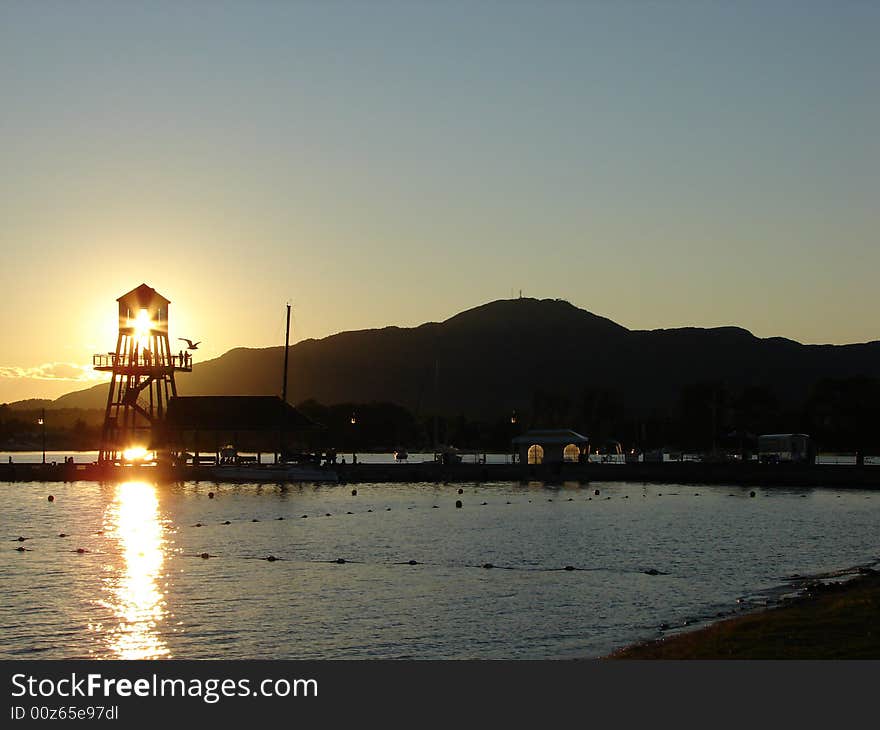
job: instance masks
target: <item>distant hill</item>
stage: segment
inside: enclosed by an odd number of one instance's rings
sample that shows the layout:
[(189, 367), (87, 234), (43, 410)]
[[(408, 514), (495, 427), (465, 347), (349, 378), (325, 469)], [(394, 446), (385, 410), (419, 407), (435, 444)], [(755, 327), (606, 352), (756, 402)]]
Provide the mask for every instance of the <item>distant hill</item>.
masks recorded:
[[(473, 418), (497, 416), (515, 409), (527, 409), (538, 393), (575, 397), (588, 387), (619, 391), (628, 409), (641, 412), (667, 408), (677, 402), (684, 385), (720, 380), (733, 389), (765, 385), (786, 403), (801, 400), (816, 381), (825, 377), (880, 376), (880, 342), (849, 345), (804, 345), (782, 338), (761, 339), (737, 327), (631, 330), (561, 300), (523, 298), (493, 302), (465, 311), (441, 323), (428, 323), (412, 328), (390, 327), (341, 333), (318, 340), (308, 339), (290, 347), (289, 400), (296, 403), (311, 398), (323, 403), (386, 401), (399, 403), (417, 414), (436, 411), (451, 415), (462, 413)], [(218, 358), (194, 365), (192, 373), (178, 375), (178, 391), (183, 394), (280, 394), (283, 346), (261, 349), (236, 348)], [(52, 407), (103, 408), (107, 395), (107, 384), (61, 396)]]
[(34, 399), (36, 398), (12, 402), (7, 404), (10, 409), (15, 411), (30, 410), (54, 407), (54, 402), (50, 399)]

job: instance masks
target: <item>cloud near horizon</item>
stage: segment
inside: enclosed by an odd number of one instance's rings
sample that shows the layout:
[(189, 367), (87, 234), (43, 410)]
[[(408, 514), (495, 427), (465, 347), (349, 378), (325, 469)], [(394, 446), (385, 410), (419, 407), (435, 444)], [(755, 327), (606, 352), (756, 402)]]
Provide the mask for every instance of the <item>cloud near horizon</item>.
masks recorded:
[(67, 362), (52, 362), (30, 367), (8, 366), (0, 366), (0, 378), (79, 382), (99, 382), (109, 379), (108, 374), (93, 369), (91, 365), (86, 365)]

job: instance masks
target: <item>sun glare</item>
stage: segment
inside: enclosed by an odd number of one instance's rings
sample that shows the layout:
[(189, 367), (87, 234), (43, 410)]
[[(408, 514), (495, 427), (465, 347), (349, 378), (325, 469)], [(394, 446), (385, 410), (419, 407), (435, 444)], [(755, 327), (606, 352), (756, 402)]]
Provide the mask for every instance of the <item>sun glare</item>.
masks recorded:
[(125, 461), (132, 462), (141, 461), (145, 460), (148, 454), (147, 449), (141, 446), (133, 446), (123, 451), (123, 457)]

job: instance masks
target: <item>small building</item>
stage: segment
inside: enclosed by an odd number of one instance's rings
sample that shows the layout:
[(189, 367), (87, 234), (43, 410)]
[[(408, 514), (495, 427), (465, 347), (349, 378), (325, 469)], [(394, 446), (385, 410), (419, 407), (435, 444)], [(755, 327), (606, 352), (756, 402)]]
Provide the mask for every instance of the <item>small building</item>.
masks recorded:
[(229, 446), (240, 452), (279, 454), (302, 449), (309, 434), (319, 430), (320, 426), (277, 396), (197, 396), (193, 397), (175, 397), (170, 400), (163, 428), (163, 445), (177, 461), (185, 461), (189, 453), (199, 462), (199, 453), (212, 455), (219, 460), (221, 452)]
[(578, 463), (586, 461), (589, 453), (589, 438), (572, 430), (533, 430), (512, 439), (514, 450), (519, 456), (520, 463), (533, 465), (544, 464), (561, 464), (567, 462)]
[(788, 434), (766, 434), (758, 436), (758, 452), (760, 461), (766, 463), (789, 462), (810, 462), (813, 456), (810, 435), (786, 433)]

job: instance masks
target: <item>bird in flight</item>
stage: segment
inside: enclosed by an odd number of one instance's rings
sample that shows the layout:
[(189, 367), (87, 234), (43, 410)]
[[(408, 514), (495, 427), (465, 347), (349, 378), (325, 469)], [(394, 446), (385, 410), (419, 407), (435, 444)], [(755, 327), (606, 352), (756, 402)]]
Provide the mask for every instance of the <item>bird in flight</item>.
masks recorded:
[(194, 343), (190, 339), (184, 338), (177, 338), (180, 340), (187, 342), (188, 347), (187, 348), (188, 350), (192, 350), (197, 349), (201, 341)]

